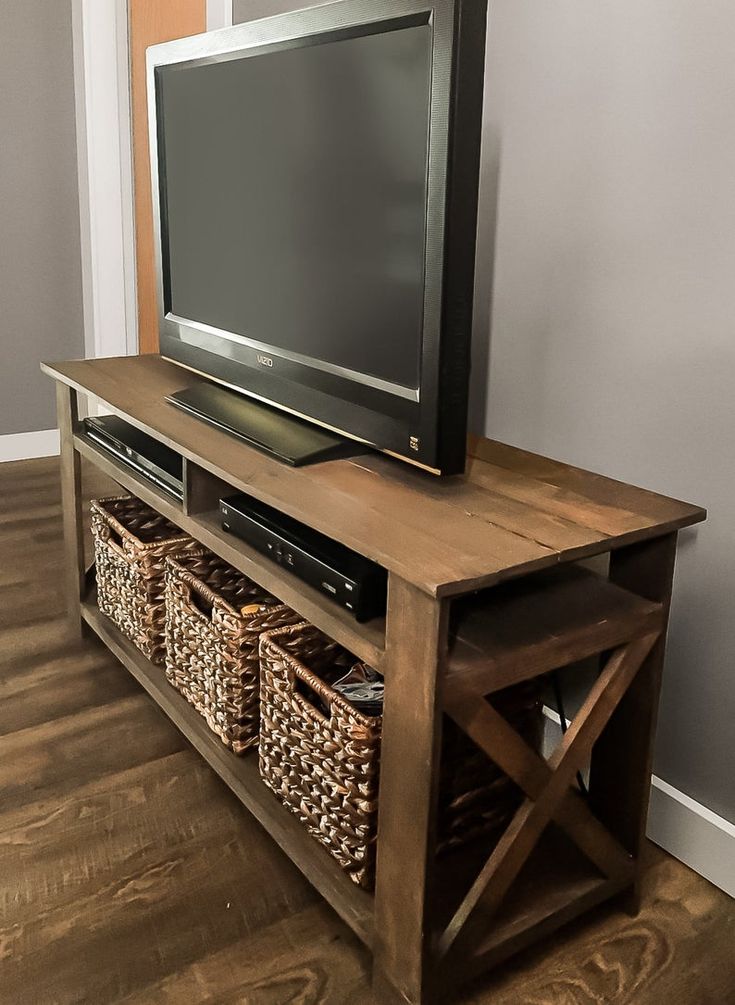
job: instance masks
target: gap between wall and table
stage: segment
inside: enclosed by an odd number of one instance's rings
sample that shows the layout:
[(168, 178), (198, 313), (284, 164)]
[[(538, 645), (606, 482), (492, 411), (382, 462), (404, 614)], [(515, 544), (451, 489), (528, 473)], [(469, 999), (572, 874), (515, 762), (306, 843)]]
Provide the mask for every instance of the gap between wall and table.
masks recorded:
[[(654, 774), (652, 781), (647, 833), (650, 840), (731, 896), (735, 897), (735, 825)], [(543, 710), (547, 721), (544, 736), (544, 755), (548, 756), (561, 738), (561, 721), (557, 711), (545, 705)]]

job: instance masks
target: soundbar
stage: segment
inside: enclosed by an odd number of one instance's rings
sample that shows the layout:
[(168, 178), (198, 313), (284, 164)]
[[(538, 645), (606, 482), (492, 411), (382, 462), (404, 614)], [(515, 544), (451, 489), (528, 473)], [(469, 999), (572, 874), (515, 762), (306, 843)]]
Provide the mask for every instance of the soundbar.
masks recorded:
[(326, 595), (349, 611), (361, 622), (386, 613), (387, 573), (385, 569), (339, 543), (245, 494), (238, 494), (220, 499), (220, 511), (223, 529), (244, 541)]

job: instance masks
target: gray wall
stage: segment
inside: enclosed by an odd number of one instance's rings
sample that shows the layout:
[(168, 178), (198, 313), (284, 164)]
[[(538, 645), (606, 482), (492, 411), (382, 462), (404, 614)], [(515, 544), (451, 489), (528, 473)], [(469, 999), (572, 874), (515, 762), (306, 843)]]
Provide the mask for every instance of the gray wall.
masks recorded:
[(38, 361), (83, 356), (84, 348), (73, 76), (71, 0), (1, 0), (0, 5), (0, 435), (52, 428), (56, 425), (51, 382), (40, 374)]
[[(735, 6), (728, 0), (545, 0), (492, 0), (486, 98), (472, 411), (476, 431), (710, 507), (709, 523), (682, 536), (655, 770), (660, 777), (735, 822), (735, 768), (732, 737), (735, 718), (735, 616), (735, 532), (731, 518), (735, 493), (735, 107)], [(235, 0), (235, 21), (302, 6), (273, 0)]]
[(490, 369), (475, 373), (476, 422), (486, 389), (484, 428), (493, 436), (709, 507), (711, 519), (701, 529), (682, 535), (655, 767), (658, 776), (735, 822), (735, 673), (735, 526), (732, 521), (735, 492), (735, 64), (735, 6), (727, 0), (597, 0), (493, 0), (488, 61), (485, 144), (477, 324), (478, 350), (491, 331)]

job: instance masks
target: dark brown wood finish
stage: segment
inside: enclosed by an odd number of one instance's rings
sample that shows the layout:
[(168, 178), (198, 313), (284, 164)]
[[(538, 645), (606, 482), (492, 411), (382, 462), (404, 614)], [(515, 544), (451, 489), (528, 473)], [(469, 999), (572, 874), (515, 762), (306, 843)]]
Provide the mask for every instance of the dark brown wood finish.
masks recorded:
[[(70, 641), (60, 585), (65, 571), (58, 458), (0, 465), (0, 931), (3, 945), (0, 999), (16, 1005), (94, 1003), (98, 1005), (175, 1005), (195, 1002), (270, 1005), (300, 1001), (315, 1005), (385, 1005), (370, 990), (370, 955), (179, 732), (95, 636)], [(559, 922), (610, 896), (610, 887), (584, 858), (540, 841), (471, 960), (446, 977), (445, 989), (535, 941), (536, 945), (462, 993), (463, 1005), (576, 1002), (697, 1005), (731, 1002), (735, 994), (735, 902), (688, 869), (651, 846), (645, 845), (641, 913), (631, 920), (613, 903), (554, 934)], [(112, 494), (116, 488), (85, 461), (82, 474), (85, 498)]]
[(65, 558), (64, 569), (65, 593), (71, 631), (76, 635), (81, 631), (80, 604), (85, 587), (85, 572), (84, 545), (81, 484), (81, 459), (74, 447), (74, 429), (79, 420), (77, 391), (57, 381), (56, 388), (57, 418), (60, 436), (61, 478)]
[[(590, 769), (591, 802), (596, 813), (638, 862), (645, 834), (652, 773), (654, 740), (665, 654), (666, 638), (665, 629), (637, 677), (624, 696), (594, 750)], [(610, 558), (610, 580), (623, 588), (662, 605), (665, 619), (669, 617), (676, 555), (677, 534), (669, 535), (615, 551)], [(639, 909), (641, 890), (640, 872), (628, 907), (634, 913)]]
[[(526, 799), (480, 872), (440, 939), (440, 952), (444, 956), (451, 950), (480, 899), (484, 900), (486, 916), (494, 914), (568, 791), (574, 776), (586, 761), (594, 744), (659, 636), (649, 635), (615, 651), (593, 687), (562, 741), (549, 759), (549, 772), (545, 786), (534, 796)], [(490, 744), (488, 752), (502, 767), (505, 760), (505, 753), (494, 736), (485, 738)], [(626, 878), (626, 873), (619, 865), (613, 849), (609, 848), (609, 867), (613, 879)]]
[(567, 566), (502, 585), (455, 603), (454, 620), (457, 627), (452, 635), (447, 674), (447, 691), (451, 692), (456, 681), (464, 691), (487, 694), (555, 668), (566, 666), (654, 631), (660, 631), (665, 623), (663, 606), (624, 589), (579, 566)]
[(316, 590), (299, 581), (276, 563), (261, 555), (245, 543), (223, 532), (216, 509), (191, 517), (185, 514), (181, 505), (131, 470), (120, 467), (107, 455), (80, 434), (75, 437), (76, 450), (124, 487), (188, 532), (243, 573), (254, 578), (264, 587), (372, 666), (381, 669), (385, 638), (385, 621), (379, 618), (365, 624), (358, 624), (348, 612), (335, 605)]
[[(456, 690), (448, 697), (447, 708), (450, 715), (463, 729), (504, 771), (533, 802), (540, 798), (551, 779), (552, 771), (547, 762), (536, 753), (489, 703), (479, 701), (476, 692)], [(566, 794), (552, 809), (551, 816), (587, 856), (603, 873), (608, 871), (617, 878), (631, 878), (631, 860), (625, 851), (596, 818), (589, 813), (585, 803), (576, 789), (569, 789)]]
[[(294, 470), (183, 413), (164, 401), (165, 396), (197, 381), (197, 377), (155, 356), (44, 364), (45, 371), (55, 379), (92, 394), (140, 428), (162, 440), (233, 487), (249, 493), (355, 549), (432, 596), (451, 596), (565, 561), (599, 553), (701, 521), (706, 514), (700, 509), (549, 460), (533, 468), (526, 453), (505, 447), (502, 465), (471, 457), (466, 477), (442, 481), (386, 457), (361, 457)], [(489, 441), (480, 441), (475, 453), (493, 449)]]
[[(66, 556), (76, 560), (74, 584), (85, 619), (363, 941), (374, 949), (374, 982), (380, 1001), (429, 1005), (461, 963), (463, 974), (496, 962), (633, 883), (643, 833), (662, 651), (656, 640), (664, 628), (671, 568), (660, 556), (670, 555), (676, 530), (704, 519), (703, 510), (486, 440), (473, 443), (466, 477), (440, 481), (377, 454), (294, 470), (167, 405), (164, 396), (197, 379), (155, 356), (59, 364), (45, 367), (70, 397), (64, 416), (67, 523)], [(376, 897), (352, 887), (337, 866), (260, 786), (254, 766), (221, 748), (192, 710), (100, 615), (85, 587), (78, 471), (80, 454), (386, 675)], [(218, 495), (230, 488), (250, 493), (384, 565), (390, 571), (388, 617), (361, 625), (282, 568), (222, 531), (216, 506)], [(469, 872), (460, 879), (436, 864), (434, 831), (442, 718), (445, 708), (520, 786), (528, 797), (487, 862), (458, 859)], [(606, 649), (614, 651), (556, 754), (545, 764), (497, 721), (482, 695)], [(186, 501), (180, 505), (89, 443), (75, 426), (74, 393), (91, 394), (139, 427), (180, 452), (185, 460)], [(579, 863), (553, 883), (528, 886), (528, 869), (549, 870), (549, 832), (569, 835)], [(593, 752), (594, 817), (571, 788), (574, 775)], [(564, 562), (614, 551), (610, 583), (588, 571), (563, 568)], [(622, 756), (627, 783), (614, 780), (614, 762), (629, 739), (622, 724), (628, 714), (634, 721), (632, 750)], [(470, 600), (453, 600), (482, 587), (485, 592)], [(623, 820), (616, 825), (616, 800), (622, 800)]]
[(231, 488), (228, 484), (189, 460), (183, 459), (183, 485), (184, 489), (183, 508), (185, 514), (190, 516), (217, 511), (219, 504), (219, 499), (231, 492)]
[(389, 582), (388, 630), (386, 652), (386, 695), (382, 736), (376, 893), (375, 898), (375, 955), (374, 986), (379, 997), (397, 1002), (428, 1003), (436, 980), (431, 952), (436, 843), (436, 810), (441, 740), (442, 699), (441, 686), (448, 641), (448, 603), (434, 602), (416, 588), (392, 575)]

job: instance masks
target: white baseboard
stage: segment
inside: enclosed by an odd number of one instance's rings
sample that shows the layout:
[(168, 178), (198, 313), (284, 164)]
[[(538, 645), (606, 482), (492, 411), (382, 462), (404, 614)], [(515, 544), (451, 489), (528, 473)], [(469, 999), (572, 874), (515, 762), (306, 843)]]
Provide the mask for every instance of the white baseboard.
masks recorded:
[(13, 461), (38, 458), (59, 455), (59, 431), (55, 429), (23, 433), (0, 435), (0, 462)]
[[(731, 896), (735, 898), (735, 824), (729, 822), (657, 776), (653, 776), (647, 830), (649, 839)], [(544, 736), (544, 756), (548, 757), (561, 736), (560, 719), (555, 710), (544, 705), (544, 713), (549, 721)]]
[(647, 834), (652, 841), (731, 896), (735, 898), (735, 826), (731, 823), (658, 777), (653, 776)]

